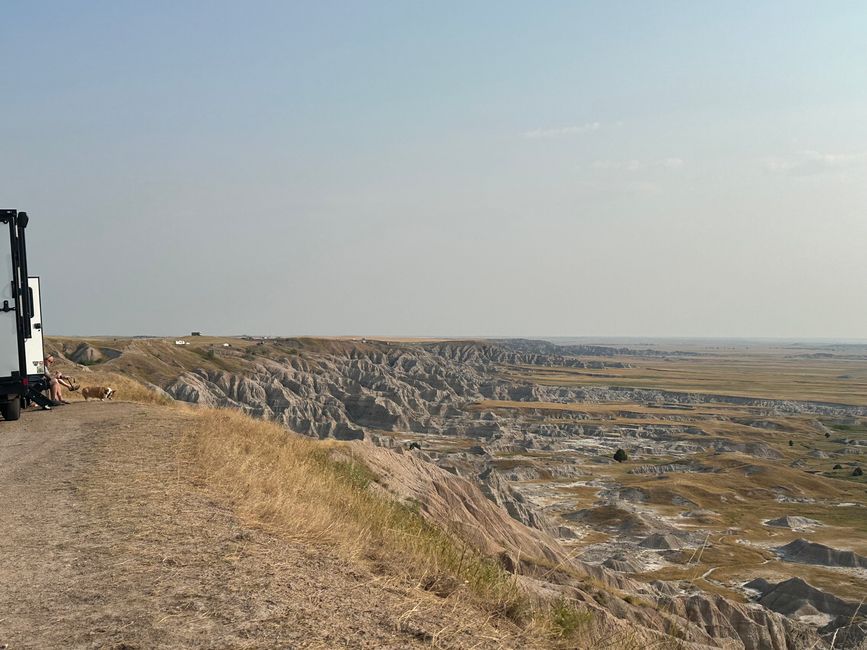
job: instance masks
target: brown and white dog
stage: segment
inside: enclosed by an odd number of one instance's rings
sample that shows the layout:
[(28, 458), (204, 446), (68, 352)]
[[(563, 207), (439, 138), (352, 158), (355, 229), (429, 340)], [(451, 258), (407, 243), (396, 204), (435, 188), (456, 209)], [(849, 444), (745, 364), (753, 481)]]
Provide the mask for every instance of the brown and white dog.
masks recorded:
[(89, 398), (104, 400), (108, 399), (111, 400), (115, 391), (112, 387), (90, 386), (80, 388), (82, 397), (87, 401)]

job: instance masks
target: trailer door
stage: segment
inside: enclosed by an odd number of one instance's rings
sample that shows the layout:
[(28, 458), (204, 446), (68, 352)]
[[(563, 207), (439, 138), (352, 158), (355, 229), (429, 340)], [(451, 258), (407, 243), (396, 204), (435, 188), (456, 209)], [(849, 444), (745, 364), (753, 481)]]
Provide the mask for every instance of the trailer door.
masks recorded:
[(10, 377), (20, 371), (20, 364), (18, 348), (18, 329), (16, 319), (16, 311), (19, 307), (15, 298), (13, 288), (13, 281), (15, 272), (11, 250), (4, 246), (0, 246), (0, 377)]
[(27, 372), (28, 376), (40, 375), (44, 374), (44, 362), (43, 335), (39, 277), (28, 277), (28, 283), (32, 307), (31, 330), (31, 338), (26, 340), (25, 345)]

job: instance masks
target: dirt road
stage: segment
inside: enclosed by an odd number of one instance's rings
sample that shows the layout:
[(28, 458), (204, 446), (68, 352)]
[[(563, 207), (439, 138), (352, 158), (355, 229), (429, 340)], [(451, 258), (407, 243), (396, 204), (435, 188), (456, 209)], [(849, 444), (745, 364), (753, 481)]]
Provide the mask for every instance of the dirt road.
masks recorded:
[(454, 611), (448, 601), (367, 571), (325, 549), (273, 537), (244, 525), (221, 499), (196, 482), (196, 470), (184, 453), (180, 433), (194, 416), (171, 408), (128, 403), (74, 403), (48, 412), (25, 412), (20, 421), (0, 423), (0, 648), (151, 648), (158, 647), (283, 648), (382, 647), (401, 648), (439, 644), (445, 647), (504, 647), (513, 646), (478, 613)]

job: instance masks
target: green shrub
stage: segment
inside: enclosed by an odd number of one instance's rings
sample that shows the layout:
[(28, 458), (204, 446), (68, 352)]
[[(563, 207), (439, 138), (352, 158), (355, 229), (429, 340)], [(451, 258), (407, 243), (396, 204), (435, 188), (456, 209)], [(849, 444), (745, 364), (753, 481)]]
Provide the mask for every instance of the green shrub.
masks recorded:
[(575, 602), (562, 598), (553, 602), (550, 609), (550, 619), (555, 635), (562, 638), (568, 638), (573, 636), (590, 622), (593, 616), (592, 613), (586, 610), (578, 609)]

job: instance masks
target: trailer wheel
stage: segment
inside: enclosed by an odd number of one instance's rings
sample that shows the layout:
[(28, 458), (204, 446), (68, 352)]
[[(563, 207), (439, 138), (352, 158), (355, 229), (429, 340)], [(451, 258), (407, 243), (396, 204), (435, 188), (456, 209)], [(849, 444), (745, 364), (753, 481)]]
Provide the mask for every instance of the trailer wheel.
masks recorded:
[(0, 413), (6, 421), (17, 421), (20, 417), (21, 405), (21, 401), (18, 396), (14, 396), (11, 401), (0, 403)]

